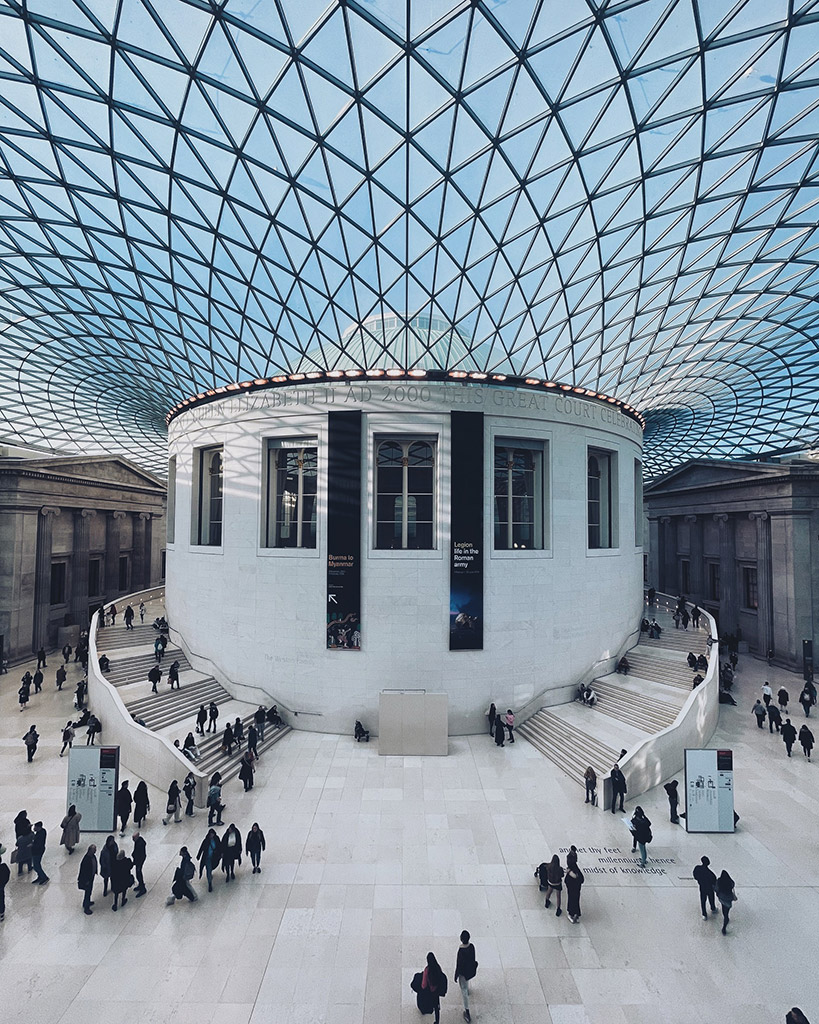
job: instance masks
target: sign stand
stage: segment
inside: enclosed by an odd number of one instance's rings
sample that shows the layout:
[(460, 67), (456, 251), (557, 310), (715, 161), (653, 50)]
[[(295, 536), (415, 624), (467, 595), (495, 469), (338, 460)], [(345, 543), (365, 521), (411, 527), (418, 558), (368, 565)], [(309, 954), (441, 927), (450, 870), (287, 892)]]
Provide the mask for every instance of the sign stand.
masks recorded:
[(731, 833), (735, 831), (734, 808), (733, 751), (724, 749), (687, 749), (685, 753), (686, 831), (690, 833)]
[(110, 832), (116, 828), (115, 801), (119, 783), (120, 746), (78, 746), (70, 748), (67, 787), (67, 806), (75, 805), (78, 812), (82, 815), (81, 830), (85, 832)]

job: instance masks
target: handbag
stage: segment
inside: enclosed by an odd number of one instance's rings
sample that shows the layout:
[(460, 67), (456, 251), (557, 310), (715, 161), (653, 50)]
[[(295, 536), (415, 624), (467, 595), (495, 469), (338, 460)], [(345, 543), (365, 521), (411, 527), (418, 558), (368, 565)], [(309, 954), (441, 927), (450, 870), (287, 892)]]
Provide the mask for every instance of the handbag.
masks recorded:
[(18, 852), (19, 852), (17, 848), (12, 850), (10, 857), (10, 863), (13, 864), (18, 863)]

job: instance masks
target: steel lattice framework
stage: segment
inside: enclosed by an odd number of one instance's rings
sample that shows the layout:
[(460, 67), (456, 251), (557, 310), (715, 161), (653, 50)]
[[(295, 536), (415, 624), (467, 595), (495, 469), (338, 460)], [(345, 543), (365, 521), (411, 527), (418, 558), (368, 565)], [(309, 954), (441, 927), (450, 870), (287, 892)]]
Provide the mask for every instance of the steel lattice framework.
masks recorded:
[(819, 126), (819, 0), (55, 0), (0, 0), (0, 435), (52, 447), (123, 451), (155, 468), (164, 463), (164, 414), (184, 396), (231, 382), (305, 370), (359, 367), (366, 352), (382, 366), (483, 371), (559, 380), (616, 396), (646, 414), (649, 470), (657, 472), (693, 455), (739, 456), (816, 443)]

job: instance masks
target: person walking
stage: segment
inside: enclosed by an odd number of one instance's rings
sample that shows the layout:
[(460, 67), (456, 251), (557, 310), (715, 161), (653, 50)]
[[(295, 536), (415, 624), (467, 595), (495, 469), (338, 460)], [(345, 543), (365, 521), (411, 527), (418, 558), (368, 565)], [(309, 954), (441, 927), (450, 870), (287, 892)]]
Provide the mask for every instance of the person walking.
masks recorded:
[(141, 828), (144, 821), (150, 808), (150, 803), (147, 785), (144, 781), (140, 781), (138, 784), (134, 793), (134, 803), (133, 810), (134, 822), (137, 828)]
[(38, 667), (35, 672), (32, 680), (34, 688), (35, 694), (41, 692), (44, 678), (43, 674), (39, 667)]
[(696, 604), (695, 604), (691, 612), (691, 622), (694, 629), (698, 629), (700, 623), (701, 611)]
[(803, 708), (806, 717), (810, 717), (810, 711), (813, 701), (811, 693), (807, 685), (801, 691), (798, 699)]
[(140, 601), (139, 606), (139, 611), (140, 619), (141, 623), (144, 623), (145, 609), (145, 605), (143, 601)]
[(556, 903), (556, 917), (561, 916), (562, 912), (561, 906), (562, 886), (564, 874), (564, 870), (560, 862), (558, 854), (554, 854), (547, 866), (547, 887), (544, 906), (548, 909), (551, 905), (551, 901), (550, 897), (554, 892)]
[(765, 707), (759, 699), (757, 699), (752, 709), (752, 713), (756, 718), (758, 728), (763, 729), (765, 718), (767, 713)]
[(64, 665), (68, 664), (72, 651), (71, 645), (67, 643), (62, 649), (62, 653), (64, 660)]
[(227, 722), (223, 735), (222, 744), (221, 742), (222, 751), (226, 753), (229, 758), (232, 753), (233, 741), (233, 733), (231, 724)]
[(239, 778), (243, 783), (245, 792), (252, 790), (254, 782), (253, 778), (254, 774), (253, 756), (249, 749), (242, 756), (240, 763)]
[(797, 737), (797, 732), (795, 728), (792, 724), (790, 718), (786, 718), (785, 724), (782, 725), (781, 730), (781, 736), (786, 746), (787, 756), (791, 758), (792, 747)]
[(505, 716), (505, 722), (508, 733), (508, 740), (511, 744), (515, 742), (514, 733), (514, 727), (515, 717), (512, 709), (507, 709)]
[(761, 690), (763, 703), (767, 709), (771, 702), (773, 694), (772, 689), (767, 679), (763, 684)]
[(75, 848), (78, 844), (80, 840), (80, 823), (83, 815), (76, 810), (76, 806), (73, 804), (69, 806), (67, 813), (62, 820), (60, 824), (62, 831), (60, 845), (65, 846), (69, 854), (73, 854)]
[(121, 906), (125, 906), (127, 902), (127, 891), (133, 884), (133, 877), (131, 873), (133, 865), (131, 859), (127, 857), (124, 849), (120, 849), (112, 866), (111, 885), (113, 898), (112, 910), (116, 913), (121, 898)]
[(689, 626), (690, 618), (689, 612), (684, 607), (681, 612), (681, 618), (683, 629), (687, 631)]
[(98, 872), (98, 864), (96, 855), (97, 847), (91, 844), (81, 861), (78, 876), (78, 887), (83, 893), (83, 910), (86, 915), (91, 915), (93, 903), (91, 898), (95, 878)]
[(196, 732), (204, 737), (205, 731), (204, 727), (207, 721), (208, 715), (204, 704), (201, 704), (196, 719)]
[(495, 735), (494, 733), (495, 744), (500, 747), (504, 746), (505, 733), (503, 720), (501, 715), (497, 715), (495, 721)]
[(109, 884), (112, 875), (114, 862), (119, 852), (119, 848), (113, 835), (109, 835), (100, 853), (99, 864), (99, 872), (103, 880), (103, 897), (107, 896)]
[(11, 873), (9, 865), (2, 860), (2, 855), (6, 849), (0, 845), (0, 922), (4, 921), (6, 909), (5, 894), (5, 890), (10, 878)]
[(624, 797), (627, 792), (627, 786), (626, 779), (617, 762), (613, 767), (610, 774), (612, 804), (611, 809), (611, 813), (616, 814), (618, 798), (619, 800), (619, 810), (624, 812)]
[(21, 686), (18, 691), (18, 701), (21, 713), (24, 711), (26, 706), (30, 699), (31, 674), (27, 671), (21, 679)]
[(59, 756), (62, 757), (67, 749), (71, 749), (75, 736), (75, 732), (72, 721), (68, 720), (62, 732), (62, 747)]
[(28, 731), (23, 737), (23, 741), (26, 747), (27, 755), (27, 762), (31, 763), (36, 752), (39, 740), (39, 735), (36, 730), (36, 725), (32, 725)]
[(699, 889), (701, 911), (703, 920), (708, 920), (706, 902), (710, 903), (710, 908), (713, 914), (717, 912), (715, 900), (715, 888), (717, 881), (716, 875), (710, 868), (710, 860), (707, 856), (703, 856), (699, 865), (695, 866), (692, 873)]
[(120, 837), (125, 834), (127, 824), (130, 817), (133, 803), (133, 799), (129, 789), (129, 783), (126, 779), (122, 783), (116, 797), (116, 814), (120, 821)]
[(782, 685), (777, 692), (777, 699), (781, 713), (783, 714), (787, 714), (787, 708), (789, 701), (789, 694), (786, 688)]
[(179, 852), (181, 860), (174, 874), (170, 896), (166, 900), (166, 906), (172, 905), (178, 900), (186, 898), (191, 902), (196, 902), (198, 897), (193, 888), (191, 882), (195, 875), (195, 868), (187, 847), (183, 846)]
[(208, 885), (208, 891), (212, 893), (212, 885), (213, 873), (219, 866), (221, 859), (221, 848), (219, 838), (215, 830), (210, 828), (198, 850), (197, 857), (199, 864), (199, 878), (205, 871)]
[(439, 1024), (440, 1018), (440, 999), (446, 995), (448, 986), (447, 978), (437, 961), (433, 953), (429, 952), (427, 956), (427, 965), (423, 971), (415, 975), (411, 986), (417, 994), (417, 1007), (424, 1014), (434, 1014), (434, 1024)]
[(470, 940), (470, 933), (464, 929), (459, 936), (461, 944), (457, 950), (454, 980), (460, 987), (464, 1009), (463, 1017), (466, 1022), (470, 1022), (471, 1018), (469, 1006), (469, 993), (468, 984), (476, 975), (478, 966), (474, 946)]
[(135, 831), (133, 835), (133, 843), (132, 862), (136, 878), (136, 887), (134, 891), (134, 898), (141, 898), (147, 891), (144, 880), (143, 869), (147, 855), (147, 850), (146, 843), (139, 831)]
[(181, 799), (179, 786), (176, 779), (170, 785), (168, 791), (166, 809), (166, 814), (162, 820), (163, 825), (167, 825), (172, 815), (174, 822), (179, 823), (181, 820)]
[(37, 671), (42, 667), (47, 667), (46, 654), (45, 650), (43, 645), (41, 645), (37, 653)]
[(771, 703), (768, 707), (768, 712), (769, 732), (773, 734), (774, 727), (779, 734), (781, 728), (781, 714), (777, 705)]
[(31, 848), (32, 865), (37, 877), (32, 880), (32, 884), (38, 884), (42, 885), (47, 883), (49, 879), (42, 866), (42, 859), (44, 855), (46, 846), (47, 833), (41, 820), (34, 823), (33, 838)]
[(208, 733), (217, 731), (217, 722), (219, 715), (219, 711), (218, 706), (215, 702), (211, 702), (208, 711), (209, 718), (207, 731)]
[(33, 865), (32, 849), (34, 838), (34, 832), (29, 824), (28, 830), (18, 835), (15, 842), (18, 871), (18, 877), (22, 875), (24, 867), (27, 873), (31, 872)]
[(95, 738), (98, 733), (101, 732), (101, 724), (98, 718), (93, 714), (91, 714), (87, 724), (87, 736), (86, 745), (94, 745)]
[(588, 766), (584, 773), (585, 793), (585, 802), (590, 803), (594, 806), (597, 802), (596, 790), (597, 788), (597, 776), (592, 766)]
[(133, 621), (135, 614), (131, 605), (130, 604), (126, 606), (123, 616), (126, 630), (133, 630)]
[(217, 772), (211, 780), (207, 798), (208, 814), (208, 826), (214, 825), (214, 816), (217, 819), (215, 823), (219, 826), (223, 824), (221, 815), (225, 805), (221, 803), (221, 779)]
[(111, 621), (111, 625), (114, 626), (116, 622), (116, 617), (118, 613), (118, 610), (115, 604), (112, 603), (109, 609), (109, 612)]
[(168, 672), (168, 680), (171, 690), (176, 689), (180, 689), (179, 674), (179, 661), (175, 660), (170, 666)]
[(253, 869), (252, 874), (260, 873), (260, 862), (261, 854), (266, 848), (266, 846), (264, 834), (255, 821), (247, 835), (245, 845), (245, 852), (249, 855)]
[(60, 665), (56, 671), (55, 680), (56, 688), (58, 692), (61, 692), (63, 684), (66, 682), (67, 674), (64, 665)]
[(722, 934), (725, 935), (729, 921), (729, 915), (732, 904), (737, 898), (735, 891), (735, 884), (728, 872), (723, 869), (716, 883), (716, 895), (721, 905), (723, 919)]
[(183, 790), (186, 800), (185, 815), (191, 817), (195, 816), (194, 803), (194, 799), (196, 791), (196, 779), (190, 771), (183, 782)]
[(251, 723), (248, 728), (247, 737), (247, 751), (251, 754), (254, 759), (258, 759), (258, 752), (257, 748), (258, 740), (258, 733), (255, 724)]
[(489, 724), (489, 734), (494, 735), (494, 728), (495, 720), (497, 715), (496, 706), (493, 701), (489, 706), (485, 714)]
[(647, 857), (646, 845), (652, 841), (653, 837), (651, 831), (651, 823), (640, 806), (637, 806), (631, 820), (631, 827), (633, 839), (639, 849), (640, 857), (640, 867), (645, 868)]
[(798, 738), (803, 750), (803, 753), (810, 762), (811, 759), (811, 751), (815, 741), (812, 733), (806, 724), (804, 724), (800, 727)]
[(254, 715), (253, 720), (257, 730), (260, 742), (263, 743), (264, 741), (266, 721), (266, 709), (260, 704)]
[(578, 923), (581, 916), (580, 901), (581, 889), (585, 879), (583, 873), (577, 863), (577, 849), (573, 844), (566, 858), (566, 865), (565, 882), (567, 894), (567, 915), (572, 923)]
[(241, 864), (242, 852), (242, 837), (235, 825), (231, 823), (228, 827), (221, 841), (220, 853), (221, 853), (222, 868), (226, 876), (226, 882), (235, 879), (235, 863)]
[(669, 801), (670, 819), (671, 823), (679, 823), (678, 807), (679, 801), (678, 784), (678, 780), (672, 780), (664, 786)]
[(153, 665), (148, 673), (148, 678), (152, 685), (151, 693), (158, 693), (157, 687), (162, 677), (162, 672), (158, 665)]

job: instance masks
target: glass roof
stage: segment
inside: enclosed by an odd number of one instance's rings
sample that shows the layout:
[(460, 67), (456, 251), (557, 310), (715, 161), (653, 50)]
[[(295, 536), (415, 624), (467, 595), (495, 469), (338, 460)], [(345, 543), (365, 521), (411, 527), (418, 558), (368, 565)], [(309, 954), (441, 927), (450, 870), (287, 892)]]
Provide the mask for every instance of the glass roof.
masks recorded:
[(819, 123), (819, 0), (11, 0), (0, 0), (0, 437), (63, 449), (123, 451), (155, 469), (164, 463), (166, 411), (183, 397), (232, 382), (313, 368), (357, 367), (373, 358), (403, 367), (433, 366), (554, 379), (617, 396), (647, 416), (647, 470), (656, 473), (694, 455), (739, 456), (817, 443)]

